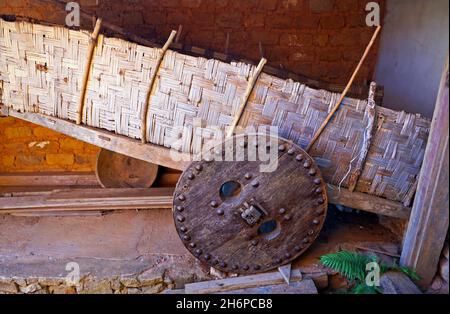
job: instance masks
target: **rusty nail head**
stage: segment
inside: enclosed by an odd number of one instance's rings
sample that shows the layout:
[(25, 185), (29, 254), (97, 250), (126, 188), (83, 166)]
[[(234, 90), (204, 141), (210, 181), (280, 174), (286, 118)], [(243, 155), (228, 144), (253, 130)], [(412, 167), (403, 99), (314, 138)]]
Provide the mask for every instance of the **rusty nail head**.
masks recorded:
[(200, 172), (201, 171), (203, 170), (203, 166), (200, 164), (199, 164), (195, 166), (195, 169)]

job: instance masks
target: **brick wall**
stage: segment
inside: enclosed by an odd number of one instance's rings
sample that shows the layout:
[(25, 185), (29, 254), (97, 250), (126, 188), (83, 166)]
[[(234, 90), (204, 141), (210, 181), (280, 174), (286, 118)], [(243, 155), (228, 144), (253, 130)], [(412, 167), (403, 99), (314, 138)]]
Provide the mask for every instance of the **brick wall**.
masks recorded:
[[(109, 0), (91, 0), (80, 0), (81, 8), (142, 37), (164, 42), (172, 29), (178, 29), (179, 25), (184, 25), (180, 39), (183, 43), (224, 52), (227, 34), (230, 36), (228, 52), (257, 62), (261, 56), (260, 43), (265, 57), (269, 60), (269, 64), (309, 77), (335, 83), (345, 84), (371, 37), (373, 29), (365, 26), (365, 5), (370, 0), (129, 0), (125, 1)], [(79, 169), (93, 168), (92, 164), (78, 163), (76, 156), (83, 154), (91, 161), (94, 149), (72, 147), (72, 151), (68, 150), (69, 157), (63, 143), (70, 140), (66, 137), (54, 134), (48, 138), (36, 136), (33, 125), (9, 121), (1, 123), (0, 132), (6, 132), (5, 123), (23, 127), (24, 133), (9, 131), (11, 137), (3, 140), (0, 150), (3, 162), (0, 166), (0, 171), (18, 170)], [(65, 12), (47, 0), (0, 0), (0, 14), (13, 14), (25, 16), (60, 24), (64, 24)], [(374, 47), (358, 77), (358, 83), (365, 83), (372, 77), (376, 63), (377, 47)], [(9, 143), (31, 143), (37, 140), (47, 141), (52, 139), (53, 146), (44, 149), (54, 149), (47, 155), (38, 149), (27, 147), (25, 151), (22, 145), (9, 145)], [(52, 157), (54, 153), (63, 155), (58, 165), (53, 164)], [(83, 21), (82, 27), (92, 28), (92, 21)], [(17, 156), (30, 156), (28, 164), (22, 163), (27, 158)], [(382, 7), (384, 12), (385, 0), (378, 0)]]
[(9, 117), (2, 117), (0, 121), (0, 172), (29, 171), (93, 171), (97, 154), (98, 148), (96, 147), (62, 135), (51, 130), (17, 119)]

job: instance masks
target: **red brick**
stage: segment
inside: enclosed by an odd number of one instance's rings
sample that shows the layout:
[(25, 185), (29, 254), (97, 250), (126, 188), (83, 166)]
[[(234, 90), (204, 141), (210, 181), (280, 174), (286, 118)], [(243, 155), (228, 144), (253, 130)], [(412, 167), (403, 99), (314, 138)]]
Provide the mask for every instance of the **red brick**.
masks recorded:
[(28, 137), (32, 136), (32, 132), (30, 127), (24, 126), (17, 127), (13, 126), (9, 127), (7, 127), (4, 131), (4, 133), (7, 139), (17, 138)]
[(311, 46), (313, 42), (313, 35), (309, 34), (282, 34), (280, 38), (280, 45), (284, 46), (293, 47), (298, 47)]
[(321, 34), (313, 36), (313, 43), (314, 45), (319, 47), (323, 47), (328, 45), (329, 37), (327, 34)]
[(319, 27), (320, 16), (318, 15), (313, 15), (310, 14), (306, 15), (301, 15), (295, 18), (294, 21), (294, 26), (295, 28), (304, 29), (315, 29)]
[(73, 154), (61, 153), (55, 154), (51, 153), (47, 153), (45, 157), (47, 164), (52, 165), (66, 166), (73, 165), (74, 163), (74, 156)]
[(84, 148), (84, 143), (78, 140), (66, 137), (60, 140), (60, 145), (61, 149), (66, 151), (79, 150), (83, 150)]
[(3, 155), (2, 158), (2, 165), (6, 167), (10, 167), (14, 166), (15, 158), (15, 156), (13, 155)]
[(278, 4), (278, 0), (260, 0), (258, 7), (258, 10), (263, 11), (272, 11), (276, 9)]
[(256, 13), (247, 17), (244, 22), (244, 26), (247, 28), (252, 27), (264, 27), (265, 23), (265, 19), (266, 15), (262, 13)]
[(18, 167), (23, 166), (27, 167), (32, 166), (38, 166), (42, 164), (44, 160), (44, 157), (41, 155), (17, 155), (16, 158), (16, 166)]
[(345, 26), (345, 19), (341, 16), (333, 15), (329, 15), (331, 16), (324, 16), (320, 18), (320, 24), (323, 28), (328, 29), (337, 29), (341, 28)]
[(333, 10), (334, 6), (334, 0), (309, 0), (309, 7), (312, 12), (317, 13), (331, 12)]
[(266, 45), (273, 45), (278, 43), (279, 41), (280, 34), (274, 32), (264, 31), (257, 31), (255, 30), (250, 33), (250, 39), (253, 43), (257, 43), (261, 42), (261, 44)]
[[(199, 8), (202, 4), (202, 0), (181, 0), (181, 3), (180, 3), (182, 7), (191, 8)], [(204, 0), (207, 1), (209, 0)]]
[(220, 27), (229, 28), (238, 28), (242, 27), (242, 23), (243, 17), (242, 13), (236, 12), (232, 12), (234, 13), (228, 13), (220, 14), (220, 15), (216, 17), (216, 25)]
[(340, 11), (346, 12), (351, 11), (356, 11), (361, 10), (361, 6), (358, 0), (339, 0), (337, 1), (336, 2), (336, 6), (339, 12)]
[(267, 18), (266, 23), (266, 28), (283, 29), (289, 28), (292, 26), (293, 22), (293, 18), (289, 16), (285, 15), (272, 15)]
[(318, 59), (319, 61), (332, 62), (337, 62), (341, 60), (341, 53), (338, 49), (328, 48), (326, 49), (322, 49), (317, 53)]

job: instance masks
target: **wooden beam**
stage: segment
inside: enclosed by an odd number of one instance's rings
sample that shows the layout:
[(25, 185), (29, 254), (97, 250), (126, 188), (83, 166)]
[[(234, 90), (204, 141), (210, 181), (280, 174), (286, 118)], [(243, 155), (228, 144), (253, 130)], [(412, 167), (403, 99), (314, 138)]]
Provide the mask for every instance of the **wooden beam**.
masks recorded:
[[(59, 118), (51, 117), (36, 113), (20, 113), (13, 110), (9, 110), (9, 115), (14, 117), (40, 125), (75, 138), (88, 143), (138, 159), (183, 171), (190, 164), (191, 155), (184, 153), (180, 153), (161, 146), (147, 143), (143, 144), (138, 140), (136, 140), (99, 129), (80, 125)], [(382, 215), (405, 219), (409, 219), (410, 209), (399, 202), (392, 201), (368, 194), (357, 192), (351, 192), (347, 189), (339, 189), (336, 187), (329, 187), (328, 193), (330, 203), (342, 205), (357, 209)]]
[[(182, 170), (190, 163), (190, 155), (174, 151), (159, 145), (149, 144), (143, 144), (138, 140), (99, 129), (77, 124), (73, 122), (54, 117), (47, 116), (37, 113), (23, 113), (13, 110), (9, 110), (9, 116), (21, 119), (53, 130), (85, 142), (96, 146), (142, 160), (175, 169)], [(1, 108), (5, 105), (0, 105)]]
[(79, 212), (84, 211), (114, 210), (129, 209), (167, 209), (172, 208), (173, 188), (159, 188), (141, 189), (125, 188), (123, 189), (88, 189), (58, 190), (40, 195), (17, 197), (0, 197), (0, 214), (12, 214), (36, 212), (54, 212), (75, 211)]
[(429, 138), (418, 183), (417, 191), (407, 232), (405, 236), (401, 260), (401, 264), (415, 269), (422, 279), (418, 283), (421, 288), (425, 289), (429, 286), (437, 271), (440, 256), (443, 248), (449, 225), (449, 107), (448, 60), (443, 74), (439, 93), (436, 105)]
[[(225, 292), (240, 289), (245, 289), (271, 285), (285, 284), (284, 279), (278, 271), (276, 272), (272, 272), (254, 275), (238, 277), (209, 281), (199, 282), (185, 285), (185, 294), (205, 294)], [(318, 289), (325, 289), (328, 285), (328, 276), (326, 272), (302, 273), (302, 269), (294, 269), (291, 274), (291, 281), (296, 282), (300, 281), (304, 278), (313, 280)]]
[(343, 205), (351, 208), (373, 213), (375, 214), (397, 218), (408, 220), (412, 209), (406, 207), (401, 203), (388, 200), (383, 198), (359, 192), (351, 192), (347, 189), (340, 189), (337, 187), (328, 185), (328, 197), (331, 204)]
[(0, 173), (0, 186), (4, 187), (11, 186), (17, 187), (22, 186), (28, 187), (35, 186), (99, 186), (95, 173), (91, 172), (32, 172), (28, 173)]

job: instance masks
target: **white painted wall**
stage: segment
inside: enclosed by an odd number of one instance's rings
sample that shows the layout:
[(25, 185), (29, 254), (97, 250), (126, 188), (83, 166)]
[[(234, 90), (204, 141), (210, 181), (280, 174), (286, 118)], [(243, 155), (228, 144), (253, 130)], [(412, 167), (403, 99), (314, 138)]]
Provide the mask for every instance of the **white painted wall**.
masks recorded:
[(428, 117), (432, 117), (443, 68), (449, 49), (449, 0), (387, 0), (387, 10), (383, 26), (379, 56), (375, 77), (376, 82), (385, 87), (384, 107), (415, 113), (420, 113)]

